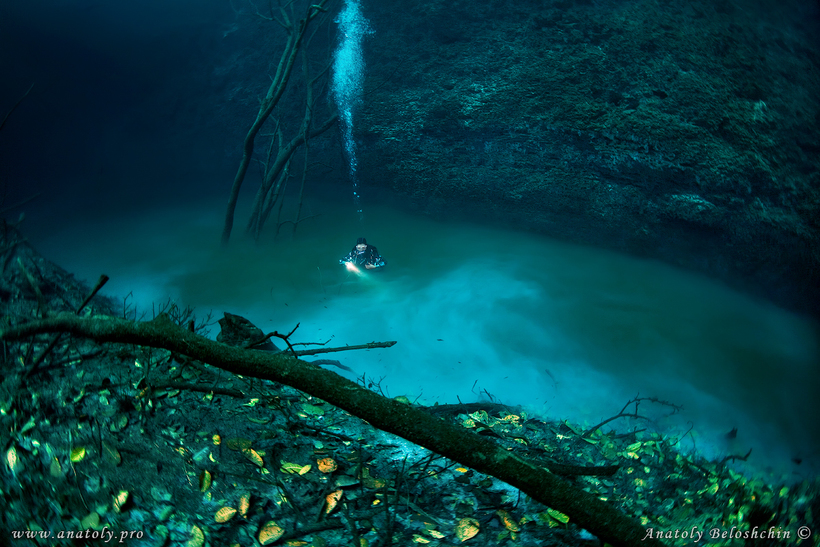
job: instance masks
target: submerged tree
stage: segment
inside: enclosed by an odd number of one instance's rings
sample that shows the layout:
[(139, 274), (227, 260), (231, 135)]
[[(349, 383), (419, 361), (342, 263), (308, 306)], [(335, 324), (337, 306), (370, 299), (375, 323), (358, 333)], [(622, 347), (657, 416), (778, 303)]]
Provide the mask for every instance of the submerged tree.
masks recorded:
[[(310, 55), (311, 44), (319, 28), (329, 23), (332, 0), (320, 0), (314, 3), (295, 0), (279, 4), (277, 14), (272, 7), (270, 13), (265, 15), (257, 11), (257, 15), (282, 27), (287, 32), (287, 40), (266, 95), (261, 101), (258, 112), (244, 140), (243, 155), (231, 189), (222, 232), (222, 244), (226, 246), (230, 239), (239, 193), (255, 151), (257, 137), (269, 119), (273, 127), (265, 156), (260, 162), (262, 167), (262, 180), (254, 198), (246, 230), (254, 239), (258, 239), (271, 213), (276, 209), (278, 213), (277, 232), (283, 224), (292, 223), (294, 231), (300, 221), (308, 164), (309, 141), (336, 124), (338, 115), (329, 113), (324, 121), (317, 123), (314, 118), (321, 99), (326, 93), (330, 63), (329, 52), (317, 69)], [(297, 207), (294, 220), (281, 221), (281, 214), (288, 182), (292, 175), (291, 164), (295, 154), (300, 148), (304, 148), (304, 159), (301, 172)], [(286, 108), (280, 106), (280, 102), (289, 86), (297, 89)], [(304, 111), (297, 129), (286, 113), (296, 111), (300, 108)], [(301, 59), (301, 79), (291, 78), (297, 58)], [(270, 118), (279, 105), (278, 113), (275, 120)]]

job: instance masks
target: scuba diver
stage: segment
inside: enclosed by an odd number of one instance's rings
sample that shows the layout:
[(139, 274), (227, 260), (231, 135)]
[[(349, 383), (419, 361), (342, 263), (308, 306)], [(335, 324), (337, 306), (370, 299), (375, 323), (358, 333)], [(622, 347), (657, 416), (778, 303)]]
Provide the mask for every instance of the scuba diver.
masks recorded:
[(372, 245), (368, 245), (365, 237), (359, 237), (355, 245), (349, 254), (339, 261), (340, 264), (345, 264), (350, 269), (355, 269), (356, 266), (363, 266), (367, 269), (376, 269), (384, 266), (385, 262), (380, 255), (376, 247)]

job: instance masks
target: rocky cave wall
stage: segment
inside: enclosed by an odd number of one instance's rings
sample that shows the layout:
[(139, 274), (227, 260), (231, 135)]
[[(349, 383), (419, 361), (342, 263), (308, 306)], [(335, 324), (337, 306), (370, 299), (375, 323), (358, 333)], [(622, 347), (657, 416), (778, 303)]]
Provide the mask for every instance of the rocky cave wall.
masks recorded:
[(367, 39), (368, 77), (364, 101), (357, 119), (361, 176), (366, 195), (381, 190), (400, 197), (407, 206), (430, 215), (490, 219), (572, 241), (599, 245), (663, 260), (712, 275), (789, 307), (820, 316), (820, 136), (820, 49), (815, 32), (820, 25), (817, 4), (804, 1), (675, 2), (659, 0), (477, 2), (433, 0), (415, 4), (366, 0), (363, 8), (376, 32)]

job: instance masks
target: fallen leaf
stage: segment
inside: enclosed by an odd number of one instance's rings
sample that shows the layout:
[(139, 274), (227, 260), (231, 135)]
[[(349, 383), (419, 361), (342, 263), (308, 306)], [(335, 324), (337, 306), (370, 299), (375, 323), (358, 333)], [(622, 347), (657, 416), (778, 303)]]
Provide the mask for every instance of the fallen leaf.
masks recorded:
[(240, 451), (244, 449), (250, 449), (251, 445), (251, 441), (247, 439), (243, 438), (232, 438), (225, 441), (225, 445), (230, 449), (236, 451)]
[(317, 406), (306, 403), (302, 403), (301, 407), (303, 412), (308, 415), (320, 416), (324, 414), (324, 410)]
[(327, 495), (325, 499), (326, 503), (324, 511), (325, 515), (331, 513), (335, 508), (343, 495), (343, 490), (336, 490)]
[(476, 536), (479, 531), (479, 523), (476, 519), (470, 518), (462, 518), (455, 527), (455, 534), (457, 539), (462, 542), (466, 541)]
[(243, 518), (247, 516), (247, 513), (249, 509), (250, 495), (249, 493), (245, 493), (240, 497), (238, 506), (238, 510), (240, 514)]
[(96, 512), (92, 512), (81, 520), (80, 526), (82, 530), (95, 529), (99, 526), (100, 522), (100, 515)]
[(205, 538), (204, 533), (198, 526), (194, 525), (191, 530), (190, 539), (186, 542), (185, 547), (200, 547), (204, 544)]
[(129, 492), (125, 490), (121, 490), (114, 496), (113, 501), (113, 505), (114, 511), (118, 513), (122, 511), (128, 500), (129, 496)]
[(223, 507), (217, 511), (214, 518), (217, 523), (224, 523), (231, 519), (238, 511), (234, 508), (226, 506), (227, 507)]
[(303, 465), (281, 461), (282, 465), (280, 471), (284, 473), (304, 475), (306, 473), (312, 468), (310, 464), (302, 466)]
[(328, 457), (317, 460), (317, 466), (320, 472), (325, 473), (331, 473), (335, 471), (338, 467), (337, 463), (333, 459)]
[(285, 530), (279, 526), (273, 521), (268, 521), (261, 529), (258, 535), (258, 540), (261, 545), (267, 545), (276, 541), (284, 535)]
[(362, 470), (362, 481), (366, 488), (378, 489), (386, 486), (387, 482), (386, 480), (373, 477), (370, 475), (370, 471), (366, 466)]
[(200, 491), (205, 492), (211, 487), (212, 481), (212, 476), (210, 472), (205, 469), (200, 475), (199, 479), (200, 485)]
[(246, 459), (247, 459), (259, 467), (264, 467), (264, 461), (260, 455), (254, 450), (249, 448), (241, 449), (241, 452)]
[(566, 515), (554, 509), (548, 508), (547, 512), (552, 518), (561, 523), (565, 524), (569, 522), (569, 517)]
[(517, 532), (521, 529), (519, 527), (507, 511), (503, 510), (498, 510), (497, 514), (499, 518), (505, 527), (512, 532)]
[(71, 452), (70, 456), (70, 460), (75, 463), (82, 461), (86, 455), (86, 451), (85, 447), (75, 447)]
[(49, 468), (51, 476), (56, 477), (61, 477), (63, 474), (62, 468), (58, 458), (53, 457)]

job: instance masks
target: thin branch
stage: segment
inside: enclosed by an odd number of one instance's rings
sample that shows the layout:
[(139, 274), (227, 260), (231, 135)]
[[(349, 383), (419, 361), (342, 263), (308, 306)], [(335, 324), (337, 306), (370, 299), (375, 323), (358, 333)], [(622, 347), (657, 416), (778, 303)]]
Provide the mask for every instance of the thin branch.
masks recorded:
[(396, 344), (398, 341), (389, 341), (385, 342), (372, 342), (367, 344), (332, 348), (324, 348), (305, 350), (294, 351), (293, 354), (298, 357), (301, 356), (314, 355), (322, 353), (328, 353), (346, 351), (364, 349), (389, 348)]
[(39, 285), (23, 264), (22, 260), (19, 256), (17, 260), (18, 267), (34, 292), (37, 299), (41, 316), (45, 318), (48, 314), (48, 308)]
[(41, 192), (34, 193), (35, 194), (2, 209), (0, 209), (0, 214), (3, 214), (8, 211), (21, 206), (35, 199), (40, 196)]
[(723, 458), (719, 463), (719, 466), (727, 462), (732, 461), (738, 460), (743, 461), (747, 461), (752, 452), (751, 447), (745, 456), (734, 455), (730, 455)]
[[(647, 401), (660, 404), (664, 406), (668, 406), (674, 408), (673, 413), (677, 413), (683, 408), (668, 401), (661, 400), (655, 397), (638, 397), (636, 396), (625, 404), (619, 413), (609, 418), (590, 428), (581, 435), (581, 438), (588, 438), (599, 428), (611, 422), (620, 418), (627, 417), (649, 420), (649, 418), (638, 414), (638, 409), (640, 402)], [(634, 412), (626, 412), (626, 408), (633, 404), (636, 406)]]
[[(35, 372), (47, 356), (54, 348), (62, 336), (62, 333), (58, 333), (50, 342), (43, 351), (22, 376), (20, 380), (24, 381)], [(76, 311), (74, 315), (79, 315), (81, 311), (85, 308), (88, 303), (99, 291), (109, 279), (106, 275), (102, 274), (97, 283), (90, 293)]]
[(246, 394), (238, 390), (223, 388), (216, 388), (211, 386), (201, 385), (196, 385), (185, 382), (165, 381), (152, 381), (148, 383), (153, 390), (162, 389), (174, 389), (206, 393), (212, 393), (215, 395), (223, 395), (236, 398), (247, 398)]
[(33, 88), (35, 84), (33, 82), (28, 89), (19, 100), (15, 103), (7, 113), (0, 124), (0, 130), (2, 130), (6, 123), (9, 118), (14, 111), (29, 94)]

